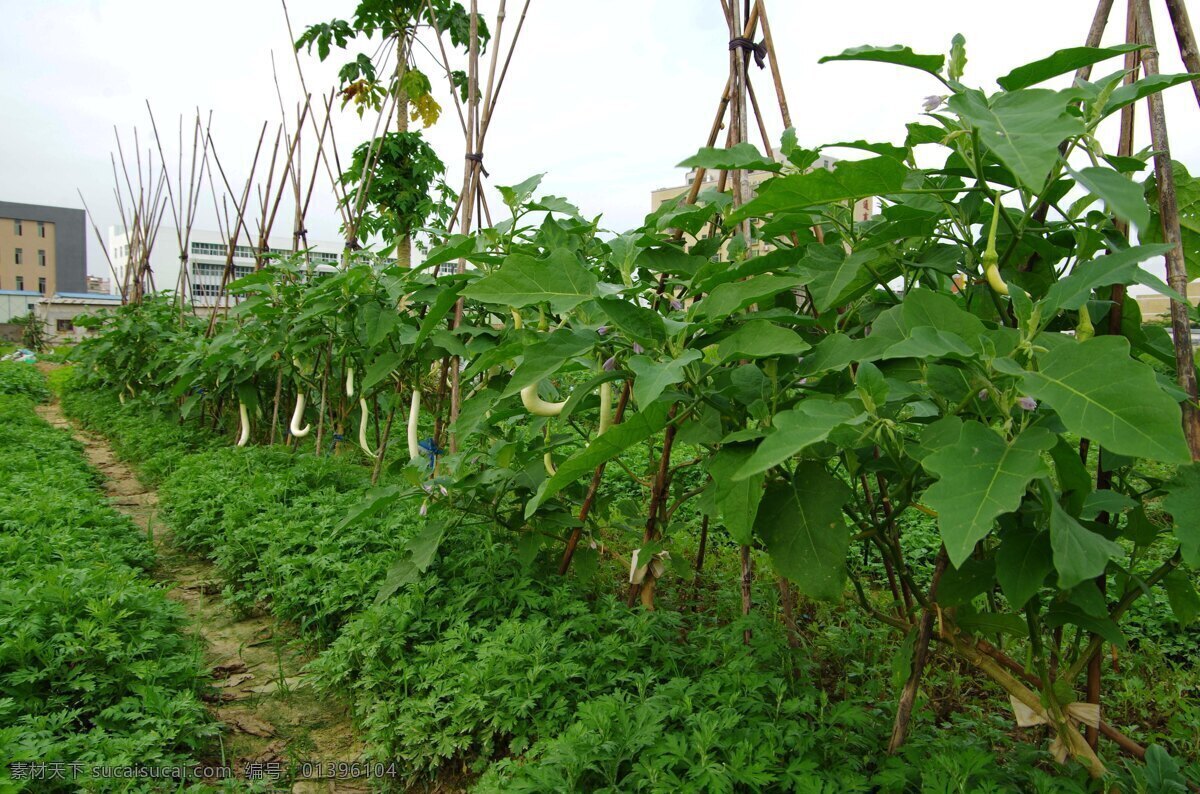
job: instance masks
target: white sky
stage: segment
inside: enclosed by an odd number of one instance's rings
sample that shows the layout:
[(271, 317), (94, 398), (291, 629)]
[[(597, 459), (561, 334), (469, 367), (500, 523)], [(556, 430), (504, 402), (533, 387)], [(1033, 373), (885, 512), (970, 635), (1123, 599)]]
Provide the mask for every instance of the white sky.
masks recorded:
[[(263, 120), (272, 139), (280, 118), (270, 62), (274, 52), (286, 105), (293, 108), (301, 95), (279, 0), (206, 0), (202, 4), (148, 0), (0, 0), (0, 200), (79, 207), (81, 189), (103, 231), (117, 220), (111, 165), (115, 124), (128, 146), (137, 127), (144, 151), (153, 145), (145, 101), (154, 109), (173, 170), (180, 114), (189, 133), (195, 108), (213, 112), (213, 137), (232, 185), (241, 190)], [(728, 36), (717, 0), (533, 0), (485, 149), (491, 184), (513, 184), (534, 173), (547, 171), (542, 190), (566, 197), (616, 231), (636, 226), (647, 211), (652, 188), (682, 183), (682, 171), (673, 166), (703, 144), (726, 76)], [(1009, 0), (1001, 3), (942, 0), (866, 0), (816, 4), (774, 0), (767, 6), (793, 117), (802, 145), (859, 139), (901, 142), (906, 122), (918, 120), (922, 99), (940, 88), (928, 75), (887, 65), (837, 62), (818, 66), (818, 57), (861, 44), (910, 44), (917, 52), (946, 52), (953, 33), (965, 34), (969, 59), (965, 82), (995, 91), (995, 77), (1059, 48), (1081, 45), (1094, 10), (1093, 0)], [(1168, 91), (1167, 109), (1175, 158), (1192, 165), (1200, 158), (1200, 112), (1187, 85)], [(448, 183), (458, 188), (464, 143), (449, 97), (442, 89), (443, 119), (427, 134), (449, 167)], [(354, 0), (289, 0), (295, 32), (310, 23), (353, 14)], [(338, 239), (338, 222), (326, 176), (321, 177), (308, 223), (311, 238)], [(318, 92), (334, 85), (337, 67), (351, 57), (335, 50), (326, 65), (301, 52), (309, 89)], [(349, 108), (335, 116), (341, 157), (371, 133)], [(1164, 72), (1183, 71), (1165, 12), (1154, 2)], [(781, 130), (767, 71), (751, 73), (775, 140)], [(1124, 41), (1124, 4), (1118, 2), (1104, 44)], [(89, 271), (106, 275), (107, 265), (89, 230)], [(197, 228), (216, 228), (211, 199), (200, 210)], [(276, 233), (290, 233), (290, 215), (283, 209)], [(521, 1), (509, 0), (509, 36)], [(492, 21), (496, 1), (482, 0), (481, 11)], [(1149, 144), (1142, 111), (1137, 145)], [(1115, 59), (1098, 67), (1098, 75), (1120, 68)], [(425, 71), (436, 79), (431, 59), (422, 55)], [(1105, 144), (1115, 151), (1114, 128)], [(493, 217), (502, 205), (492, 194)]]

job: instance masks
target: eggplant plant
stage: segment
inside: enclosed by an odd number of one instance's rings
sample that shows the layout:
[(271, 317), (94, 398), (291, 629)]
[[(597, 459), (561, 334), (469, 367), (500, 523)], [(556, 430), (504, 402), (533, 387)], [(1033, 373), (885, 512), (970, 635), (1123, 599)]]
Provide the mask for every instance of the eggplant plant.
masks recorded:
[[(1011, 71), (992, 94), (963, 83), (961, 41), (949, 59), (904, 48), (857, 47), (825, 61), (864, 60), (923, 70), (939, 93), (899, 143), (859, 141), (809, 149), (788, 129), (775, 159), (744, 143), (727, 150), (701, 150), (682, 166), (772, 172), (744, 206), (714, 190), (664, 203), (636, 230), (610, 237), (563, 198), (537, 195), (540, 176), (500, 190), (512, 217), (477, 233), (444, 237), (419, 268), (361, 265), (309, 279), (296, 263), (280, 262), (233, 285), (250, 294), (211, 340), (186, 335), (141, 360), (124, 348), (148, 349), (129, 309), (91, 347), (92, 361), (113, 388), (164, 380), (228, 393), (225, 405), (300, 404), (298, 420), (343, 431), (358, 408), (359, 443), (380, 472), (394, 413), (407, 411), (408, 456), (391, 457), (392, 478), (346, 518), (346, 523), (406, 499), (420, 500), (428, 525), (403, 549), (380, 598), (421, 574), (448, 532), (486, 525), (533, 555), (550, 548), (566, 572), (578, 548), (593, 558), (599, 548), (631, 572), (627, 599), (654, 609), (656, 581), (688, 563), (677, 540), (698, 513), (706, 531), (742, 548), (744, 608), (748, 610), (755, 548), (764, 551), (776, 574), (808, 598), (850, 602), (904, 636), (896, 669), (904, 674), (893, 745), (901, 743), (931, 644), (992, 680), (1008, 698), (1017, 725), (1047, 725), (1055, 757), (1078, 759), (1099, 777), (1106, 769), (1087, 733), (1120, 736), (1105, 720), (1098, 685), (1102, 647), (1122, 647), (1121, 619), (1143, 592), (1163, 586), (1181, 624), (1200, 614), (1200, 599), (1184, 570), (1200, 565), (1200, 473), (1182, 428), (1181, 405), (1193, 400), (1176, 382), (1176, 346), (1166, 329), (1144, 320), (1125, 287), (1138, 283), (1177, 300), (1183, 297), (1142, 266), (1169, 251), (1147, 201), (1156, 184), (1144, 175), (1151, 151), (1117, 155), (1104, 149), (1097, 129), (1114, 114), (1153, 93), (1197, 77), (1173, 74), (1128, 81), (1123, 70), (1054, 90), (1044, 82), (1120, 57), (1130, 46), (1067, 49)], [(933, 556), (917, 555), (905, 529), (916, 520), (935, 520), (942, 546)], [(826, 150), (847, 148), (866, 156), (813, 169)], [(883, 579), (868, 579), (857, 559), (877, 558)], [(851, 209), (868, 197), (879, 211), (864, 222)], [(470, 262), (465, 273), (437, 275), (439, 264)], [(371, 424), (384, 427), (376, 444), (367, 443)], [(160, 334), (151, 303), (144, 322)]]

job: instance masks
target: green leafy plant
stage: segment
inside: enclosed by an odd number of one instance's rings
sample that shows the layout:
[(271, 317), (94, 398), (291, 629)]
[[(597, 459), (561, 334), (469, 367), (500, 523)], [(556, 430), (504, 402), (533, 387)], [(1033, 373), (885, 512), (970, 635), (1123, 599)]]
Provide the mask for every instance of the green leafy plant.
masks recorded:
[[(68, 791), (80, 785), (80, 781), (12, 779), (10, 762), (78, 762), (86, 765), (131, 765), (162, 766), (194, 764), (216, 729), (197, 696), (206, 679), (197, 643), (183, 632), (183, 612), (146, 576), (155, 556), (149, 542), (128, 520), (109, 507), (96, 487), (100, 477), (86, 465), (78, 445), (34, 416), (31, 404), (22, 398), (0, 395), (0, 562), (7, 573), (0, 587), (0, 751), (7, 761), (0, 775), (7, 790)], [(94, 790), (118, 790), (128, 781), (87, 780)]]
[(50, 395), (45, 376), (31, 364), (20, 362), (0, 362), (0, 394), (7, 395), (22, 395), (38, 402), (45, 401)]

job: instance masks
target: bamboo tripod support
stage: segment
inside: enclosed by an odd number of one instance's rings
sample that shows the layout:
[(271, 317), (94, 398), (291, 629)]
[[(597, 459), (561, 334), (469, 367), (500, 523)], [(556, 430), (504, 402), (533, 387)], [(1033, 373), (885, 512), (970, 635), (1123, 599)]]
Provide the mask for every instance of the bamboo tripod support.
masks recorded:
[[(784, 129), (792, 126), (764, 0), (721, 0), (729, 37), (729, 72), (705, 146), (714, 148), (722, 129), (726, 129), (724, 148), (750, 142), (749, 123), (752, 114), (764, 148), (770, 155), (774, 153), (760, 105), (750, 78), (750, 60), (752, 53), (761, 69), (768, 62)], [(676, 427), (672, 422), (667, 428), (652, 488), (643, 542), (650, 543), (660, 538), (672, 474), (670, 463)], [(721, 170), (716, 188), (721, 193), (730, 185), (735, 208), (751, 198), (749, 172), (742, 170)], [(750, 547), (740, 548), (742, 613), (748, 615), (751, 609), (752, 574)], [(652, 609), (656, 581), (652, 565), (640, 584), (631, 585), (626, 601), (631, 605), (640, 598), (643, 605)], [(694, 204), (705, 180), (706, 169), (697, 167), (683, 203)], [(781, 597), (785, 612), (784, 625), (793, 626), (790, 585), (781, 580)], [(567, 570), (583, 527), (578, 527), (571, 534), (560, 568), (562, 574)], [(746, 219), (737, 230), (748, 243), (751, 237), (751, 223)], [(581, 522), (586, 516), (595, 492), (591, 488), (581, 513)], [(764, 38), (756, 45), (753, 40), (761, 23)], [(603, 463), (595, 472), (593, 480), (597, 481), (604, 471)], [(665, 275), (659, 284), (660, 300), (665, 287)], [(682, 239), (683, 230), (675, 230), (674, 239)], [(751, 638), (747, 629), (743, 639), (748, 643)], [(795, 636), (789, 633), (789, 641), (795, 642)]]

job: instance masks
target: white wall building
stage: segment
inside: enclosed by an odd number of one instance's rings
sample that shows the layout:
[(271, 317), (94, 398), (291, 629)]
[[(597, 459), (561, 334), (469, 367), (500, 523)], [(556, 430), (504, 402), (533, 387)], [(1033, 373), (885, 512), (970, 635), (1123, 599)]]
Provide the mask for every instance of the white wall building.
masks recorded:
[[(215, 231), (192, 229), (190, 236), (187, 264), (188, 299), (198, 306), (214, 305), (219, 294), (228, 248), (223, 236)], [(180, 255), (176, 230), (172, 227), (161, 226), (150, 256), (150, 266), (156, 291), (175, 292), (180, 282), (180, 273), (183, 260)], [(108, 243), (109, 253), (117, 276), (112, 286), (113, 294), (119, 294), (129, 259), (129, 239), (124, 231), (110, 226)], [(341, 242), (309, 241), (311, 261), (317, 270), (330, 271), (338, 267), (344, 246)], [(255, 263), (253, 246), (247, 244), (235, 246), (232, 280), (254, 272)], [(271, 237), (268, 242), (272, 254), (283, 255), (291, 253), (291, 238)]]

